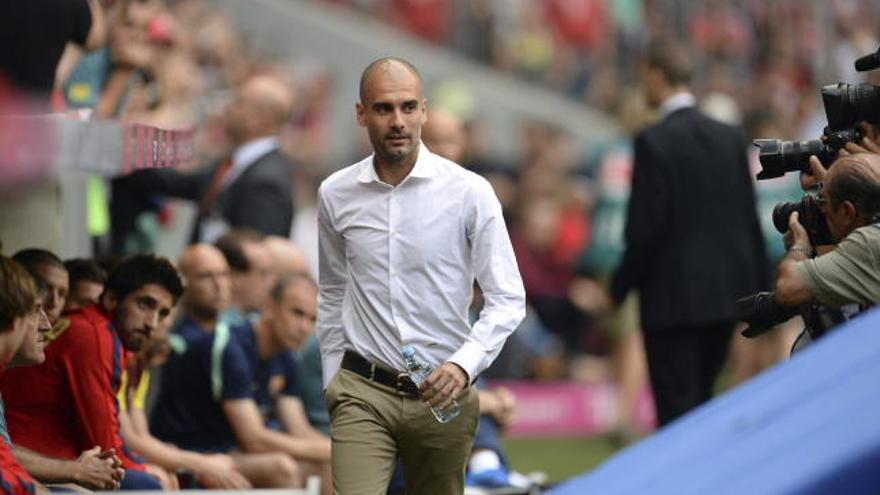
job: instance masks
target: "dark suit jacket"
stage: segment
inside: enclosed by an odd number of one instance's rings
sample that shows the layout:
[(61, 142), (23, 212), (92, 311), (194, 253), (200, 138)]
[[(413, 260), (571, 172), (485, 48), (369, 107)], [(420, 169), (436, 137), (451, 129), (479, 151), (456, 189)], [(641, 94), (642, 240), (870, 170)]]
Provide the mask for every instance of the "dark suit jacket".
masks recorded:
[(747, 161), (747, 144), (742, 131), (711, 119), (691, 107), (675, 111), (665, 119), (641, 132), (635, 140), (635, 160), (625, 236), (627, 247), (622, 263), (612, 281), (612, 299), (621, 302), (631, 288), (639, 289), (643, 329), (652, 331), (735, 321), (735, 300), (767, 286), (767, 264), (762, 234), (756, 212), (753, 188)]
[[(261, 157), (222, 190), (214, 203), (212, 211), (221, 217), (233, 228), (251, 228), (268, 235), (289, 236), (293, 215), (293, 163), (277, 149)], [(155, 195), (162, 195), (192, 200), (200, 205), (221, 163), (217, 162), (204, 167), (196, 172), (186, 173), (171, 169), (141, 171), (114, 183), (114, 210), (120, 214), (128, 209), (124, 203), (142, 202), (143, 198)], [(199, 238), (203, 223), (209, 217), (200, 210), (193, 229), (191, 240), (195, 243)], [(123, 224), (125, 220), (120, 220), (114, 224)], [(120, 208), (115, 207), (118, 199)]]

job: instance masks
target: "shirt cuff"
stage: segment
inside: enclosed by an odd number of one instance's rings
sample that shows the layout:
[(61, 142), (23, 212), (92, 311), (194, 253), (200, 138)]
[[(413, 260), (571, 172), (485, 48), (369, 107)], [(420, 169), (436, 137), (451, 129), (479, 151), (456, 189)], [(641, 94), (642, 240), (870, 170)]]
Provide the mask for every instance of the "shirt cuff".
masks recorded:
[(474, 382), (476, 378), (484, 369), (483, 363), (485, 359), (486, 354), (480, 346), (471, 342), (467, 342), (447, 360), (457, 365), (463, 369), (468, 376), (467, 379), (469, 384)]

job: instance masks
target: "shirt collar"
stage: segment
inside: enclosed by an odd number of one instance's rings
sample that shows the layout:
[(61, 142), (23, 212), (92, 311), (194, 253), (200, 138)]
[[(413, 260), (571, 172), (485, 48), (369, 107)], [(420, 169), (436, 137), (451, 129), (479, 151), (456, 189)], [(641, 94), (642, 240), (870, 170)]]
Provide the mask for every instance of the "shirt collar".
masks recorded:
[[(434, 156), (426, 146), (420, 140), (419, 145), (419, 150), (416, 163), (405, 180), (411, 177), (416, 178), (430, 178), (436, 176), (437, 172), (434, 162)], [(381, 182), (375, 170), (374, 162), (375, 152), (361, 162), (361, 169), (357, 180), (362, 183)]]
[(260, 158), (279, 147), (279, 141), (277, 136), (269, 136), (249, 141), (236, 148), (232, 156), (232, 165), (229, 173), (224, 177), (223, 186), (230, 184), (242, 174), (248, 167), (254, 163)]
[(695, 98), (693, 94), (687, 91), (676, 93), (676, 94), (666, 99), (661, 105), (659, 109), (660, 114), (664, 118), (678, 110), (685, 108), (693, 107), (695, 104)]
[(277, 136), (268, 136), (249, 141), (238, 147), (234, 152), (232, 158), (232, 165), (234, 168), (245, 167), (256, 161), (259, 158), (275, 149), (280, 145)]

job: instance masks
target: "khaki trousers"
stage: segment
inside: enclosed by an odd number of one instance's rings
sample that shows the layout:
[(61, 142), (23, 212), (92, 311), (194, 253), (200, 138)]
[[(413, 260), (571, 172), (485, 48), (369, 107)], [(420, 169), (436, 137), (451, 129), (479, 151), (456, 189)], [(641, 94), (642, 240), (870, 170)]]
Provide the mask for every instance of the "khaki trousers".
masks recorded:
[(462, 412), (450, 422), (441, 425), (433, 416), (428, 405), (419, 399), (406, 396), (389, 387), (377, 383), (342, 368), (330, 382), (326, 391), (326, 399), (331, 418), (332, 462), (334, 495), (385, 495), (398, 455), (402, 461), (407, 494), (416, 495), (449, 495), (462, 494), (464, 490), (464, 475), (479, 417), (478, 393), (474, 387), (470, 387), (458, 398)]

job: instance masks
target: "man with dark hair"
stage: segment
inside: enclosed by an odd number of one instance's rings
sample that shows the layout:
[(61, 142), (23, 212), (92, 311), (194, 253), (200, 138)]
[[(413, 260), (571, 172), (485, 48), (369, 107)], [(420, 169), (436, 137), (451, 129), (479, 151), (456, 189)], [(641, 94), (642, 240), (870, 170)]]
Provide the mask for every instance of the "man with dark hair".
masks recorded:
[(872, 306), (880, 302), (880, 156), (872, 153), (860, 153), (839, 158), (826, 173), (816, 158), (811, 156), (814, 171), (819, 171), (823, 186), (819, 194), (819, 202), (833, 241), (838, 243), (833, 250), (815, 258), (810, 257), (815, 251), (803, 226), (799, 223), (797, 211), (791, 214), (789, 229), (784, 238), (788, 252), (778, 266), (775, 293), (777, 302), (789, 306), (804, 304), (815, 300), (825, 306), (838, 307), (849, 304)]
[(92, 259), (79, 258), (65, 261), (64, 264), (69, 274), (69, 288), (64, 311), (67, 312), (98, 303), (107, 278), (106, 271)]
[(43, 298), (43, 307), (53, 325), (57, 325), (64, 308), (69, 289), (69, 275), (63, 262), (54, 254), (47, 250), (35, 248), (27, 248), (16, 253), (13, 258), (30, 272), (37, 282), (46, 286)]
[(175, 269), (167, 260), (150, 255), (136, 255), (124, 261), (111, 272), (99, 304), (79, 309), (69, 315), (70, 324), (46, 349), (46, 361), (43, 365), (10, 370), (0, 380), (0, 389), (7, 401), (7, 417), (10, 433), (17, 443), (45, 455), (66, 459), (76, 459), (80, 452), (97, 446), (104, 450), (114, 449), (126, 471), (121, 484), (122, 489), (160, 489), (159, 481), (144, 472), (144, 465), (128, 451), (119, 433), (116, 398), (121, 370), (125, 367), (126, 351), (138, 351), (150, 334), (170, 312), (183, 290), (180, 280)]
[[(371, 63), (362, 74), (356, 121), (367, 130), (374, 154), (329, 176), (319, 187), (318, 214), (320, 257), (320, 297), (317, 333), (320, 342), (333, 448), (333, 483), (336, 493), (380, 494), (386, 491), (397, 457), (402, 461), (407, 493), (451, 495), (463, 493), (465, 468), (480, 413), (477, 392), (470, 384), (494, 361), (504, 343), (526, 314), (524, 290), (499, 203), (488, 181), (431, 151), (419, 139), (428, 111), (419, 74), (410, 63), (390, 56)], [(434, 369), (419, 389), (406, 375), (401, 348), (411, 344)], [(469, 325), (468, 314), (475, 280), (483, 290), (486, 302), (477, 321)], [(445, 407), (458, 400), (461, 414), (447, 423), (437, 422), (429, 407)]]
[(273, 260), (271, 252), (265, 244), (263, 235), (255, 231), (246, 229), (235, 229), (218, 239), (214, 245), (223, 253), (231, 270), (231, 302), (220, 318), (232, 326), (243, 324), (247, 319), (256, 315), (267, 301), (274, 278), (272, 270)]
[(632, 288), (639, 291), (644, 341), (659, 425), (664, 425), (711, 398), (716, 377), (725, 361), (736, 314), (736, 299), (755, 292), (768, 283), (767, 264), (747, 160), (747, 144), (743, 132), (709, 118), (694, 108), (695, 99), (689, 88), (692, 65), (684, 48), (670, 41), (659, 40), (650, 43), (643, 71), (643, 83), (649, 104), (659, 108), (662, 120), (639, 133), (635, 140), (633, 177), (625, 235), (627, 250), (610, 287), (613, 301), (619, 306)]

